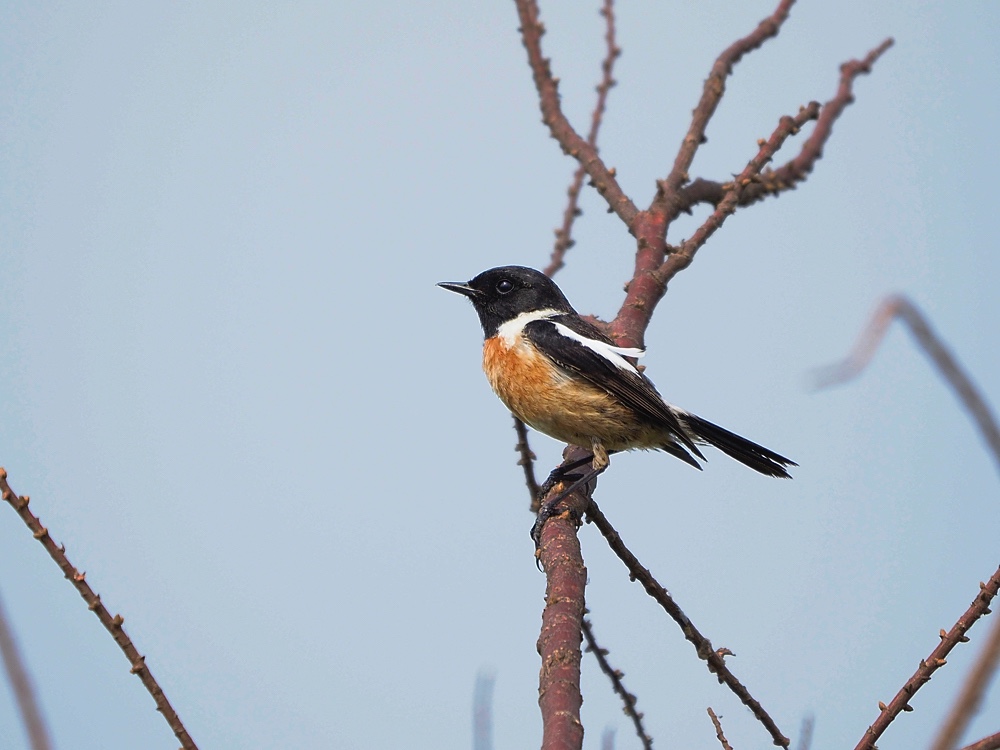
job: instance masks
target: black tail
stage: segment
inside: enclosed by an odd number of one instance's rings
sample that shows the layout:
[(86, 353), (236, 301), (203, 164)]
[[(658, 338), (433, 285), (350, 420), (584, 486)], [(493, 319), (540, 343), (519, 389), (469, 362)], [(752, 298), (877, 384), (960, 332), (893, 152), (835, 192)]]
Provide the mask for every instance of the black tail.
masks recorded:
[(717, 448), (736, 460), (760, 473), (770, 476), (782, 478), (791, 478), (785, 467), (798, 465), (796, 463), (766, 448), (692, 414), (686, 413), (677, 414), (695, 437)]

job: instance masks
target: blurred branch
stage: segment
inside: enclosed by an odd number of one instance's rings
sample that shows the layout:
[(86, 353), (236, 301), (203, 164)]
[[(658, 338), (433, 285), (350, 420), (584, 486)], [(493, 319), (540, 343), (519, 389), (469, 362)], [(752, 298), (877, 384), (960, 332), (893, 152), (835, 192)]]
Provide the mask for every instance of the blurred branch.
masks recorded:
[(6, 613), (0, 600), (0, 652), (6, 673), (17, 703), (18, 707), (32, 750), (49, 750), (52, 746), (28, 672), (24, 664)]
[(601, 746), (601, 750), (614, 750), (615, 744), (615, 730), (611, 727), (606, 727), (602, 733)]
[(719, 718), (710, 706), (707, 710), (715, 728), (717, 737), (721, 744), (724, 750), (733, 750), (732, 746), (729, 743), (726, 738)]
[(131, 665), (131, 672), (139, 677), (182, 746), (183, 750), (197, 750), (197, 746), (192, 739), (158, 683), (145, 663), (145, 657), (140, 654), (123, 628), (123, 617), (119, 614), (112, 616), (98, 596), (86, 581), (85, 573), (78, 571), (70, 562), (65, 553), (65, 547), (56, 544), (40, 521), (29, 509), (29, 496), (16, 496), (8, 484), (6, 471), (0, 466), (0, 487), (3, 499), (13, 508), (56, 563), (106, 629), (123, 652)]
[(656, 600), (681, 629), (686, 639), (694, 645), (698, 656), (707, 662), (710, 671), (716, 674), (720, 682), (727, 686), (753, 714), (768, 731), (776, 745), (787, 748), (791, 741), (782, 734), (768, 713), (731, 672), (725, 663), (724, 656), (733, 654), (727, 649), (714, 649), (710, 641), (701, 634), (669, 594), (626, 546), (620, 536), (592, 499), (586, 511), (588, 517), (599, 529), (611, 548), (627, 567), (631, 579), (638, 580), (649, 595)]
[(807, 715), (802, 722), (799, 741), (797, 746), (797, 750), (810, 750), (814, 727), (814, 717), (811, 715)]
[(495, 683), (496, 679), (495, 674), (481, 671), (476, 678), (474, 693), (473, 720), (473, 750), (493, 750), (493, 700)]
[(981, 653), (969, 674), (950, 714), (946, 720), (931, 750), (954, 750), (973, 716), (977, 713), (983, 697), (1000, 661), (1000, 618), (995, 618), (992, 628)]
[(582, 625), (582, 631), (587, 644), (587, 651), (594, 654), (602, 670), (611, 681), (614, 691), (623, 701), (623, 711), (631, 719), (644, 750), (652, 750), (652, 739), (646, 732), (642, 722), (643, 714), (637, 711), (635, 707), (637, 700), (636, 696), (627, 690), (622, 681), (624, 674), (621, 670), (616, 669), (611, 666), (606, 657), (609, 652), (605, 649), (599, 646), (593, 633), (591, 623), (584, 618)]
[(972, 744), (966, 746), (961, 750), (1000, 750), (1000, 732), (999, 732), (982, 739)]
[[(602, 79), (596, 88), (597, 98), (591, 120), (591, 126), (586, 142), (596, 150), (597, 138), (605, 110), (609, 91), (616, 83), (613, 77), (613, 68), (616, 60), (622, 53), (616, 42), (614, 9), (613, 0), (605, 0), (600, 13), (606, 23), (605, 37), (607, 52), (602, 64)], [(576, 218), (582, 213), (578, 206), (578, 201), (586, 171), (581, 164), (576, 170), (570, 186), (567, 191), (568, 201), (563, 217), (562, 226), (556, 230), (556, 240), (549, 264), (542, 272), (551, 277), (563, 267), (565, 253), (576, 243), (572, 238), (572, 228)]]
[(940, 634), (941, 641), (926, 659), (921, 661), (919, 667), (899, 691), (889, 704), (879, 703), (880, 715), (868, 729), (854, 750), (873, 750), (875, 743), (897, 716), (904, 711), (912, 711), (909, 701), (922, 686), (929, 681), (936, 670), (946, 664), (946, 657), (958, 643), (969, 641), (965, 634), (979, 618), (990, 613), (989, 604), (1000, 588), (1000, 567), (986, 583), (979, 583), (980, 591), (968, 609), (947, 633), (942, 630)]
[(843, 361), (819, 369), (814, 374), (816, 388), (820, 389), (844, 383), (858, 376), (871, 361), (892, 321), (898, 318), (906, 324), (917, 343), (937, 368), (940, 374), (956, 394), (966, 410), (972, 417), (992, 454), (998, 470), (1000, 470), (1000, 430), (991, 409), (969, 376), (959, 364), (940, 337), (934, 332), (926, 318), (909, 299), (901, 295), (891, 295), (881, 301), (851, 352)]

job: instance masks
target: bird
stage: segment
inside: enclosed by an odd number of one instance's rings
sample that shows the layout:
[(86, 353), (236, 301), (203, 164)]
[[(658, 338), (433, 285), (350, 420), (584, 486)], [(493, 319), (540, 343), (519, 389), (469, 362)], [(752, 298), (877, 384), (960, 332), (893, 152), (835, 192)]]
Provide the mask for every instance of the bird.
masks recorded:
[[(554, 281), (536, 269), (515, 265), (490, 268), (466, 282), (440, 282), (438, 286), (469, 298), (479, 318), (484, 333), (483, 368), (493, 391), (516, 417), (536, 430), (558, 440), (590, 450), (592, 455), (575, 466), (591, 463), (591, 478), (608, 466), (610, 453), (638, 449), (664, 451), (701, 470), (698, 459), (706, 460), (699, 446), (708, 444), (763, 475), (789, 479), (788, 467), (797, 466), (794, 461), (676, 406), (667, 403), (633, 360), (644, 355), (644, 349), (618, 346), (600, 327), (580, 316)], [(555, 471), (546, 486), (558, 477)]]

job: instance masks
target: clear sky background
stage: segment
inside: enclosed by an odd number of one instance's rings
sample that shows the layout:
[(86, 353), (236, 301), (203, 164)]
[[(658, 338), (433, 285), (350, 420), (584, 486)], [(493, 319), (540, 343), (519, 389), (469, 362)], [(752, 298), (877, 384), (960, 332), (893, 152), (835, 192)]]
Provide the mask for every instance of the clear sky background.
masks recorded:
[[(468, 303), (433, 286), (503, 264), (545, 265), (573, 167), (542, 126), (512, 3), (38, 2), (0, 5), (0, 464), (126, 627), (202, 748), (469, 748), (475, 674), (494, 670), (496, 748), (538, 746), (536, 641), (545, 585), (533, 562), (524, 489), (510, 419), (479, 372), (480, 327)], [(692, 171), (717, 180), (739, 171), (784, 113), (834, 94), (839, 65), (894, 35), (898, 44), (862, 79), (813, 176), (797, 190), (735, 215), (672, 284), (648, 333), (647, 371), (668, 399), (796, 459), (794, 482), (763, 479), (715, 451), (703, 473), (657, 453), (616, 457), (597, 498), (626, 541), (714, 643), (736, 652), (729, 664), (790, 735), (815, 716), (814, 748), (851, 747), (1000, 563), (998, 474), (969, 421), (901, 329), (895, 329), (860, 382), (816, 395), (804, 387), (809, 370), (844, 355), (882, 294), (911, 294), (993, 401), (1000, 401), (996, 222), (1000, 4), (802, 0), (778, 37), (739, 65)], [(59, 749), (172, 748), (177, 744), (118, 650), (9, 507), (0, 508), (0, 588)], [(601, 139), (603, 155), (640, 206), (667, 172), (713, 58), (773, 9), (774, 2), (621, 2), (617, 6), (621, 57)], [(625, 574), (594, 528), (581, 530), (594, 630), (635, 693), (657, 747), (715, 747), (706, 707), (713, 705), (737, 749), (769, 747), (769, 736), (703, 666), (678, 630)], [(590, 189), (560, 284), (582, 312), (613, 316), (631, 269), (635, 243)], [(546, 44), (572, 121), (586, 127), (603, 48), (599, 3), (542, 2)], [(879, 744), (885, 750), (926, 746), (986, 632), (980, 624)], [(591, 657), (585, 658), (585, 747), (597, 749), (604, 727), (617, 727), (619, 749), (639, 745)], [(7, 685), (0, 685), (2, 747), (26, 748)], [(967, 740), (998, 730), (1000, 697), (995, 687)], [(534, 435), (542, 475), (558, 460), (560, 445)], [(671, 241), (688, 236), (704, 212), (676, 225)]]

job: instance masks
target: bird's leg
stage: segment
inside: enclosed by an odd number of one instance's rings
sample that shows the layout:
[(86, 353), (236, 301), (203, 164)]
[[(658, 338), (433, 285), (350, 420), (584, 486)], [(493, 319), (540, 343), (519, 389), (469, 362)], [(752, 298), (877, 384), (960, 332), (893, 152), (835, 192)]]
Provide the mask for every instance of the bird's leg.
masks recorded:
[[(545, 483), (548, 488), (545, 493), (561, 481), (568, 480), (572, 476), (575, 480), (565, 489), (553, 498), (542, 503), (531, 531), (531, 536), (534, 541), (537, 550), (540, 545), (542, 528), (548, 519), (561, 513), (558, 507), (563, 500), (577, 490), (592, 481), (606, 470), (610, 462), (607, 452), (599, 440), (593, 439), (594, 455), (566, 464), (559, 478), (549, 486), (552, 476)], [(567, 475), (566, 471), (582, 466), (587, 463), (591, 464), (590, 470), (580, 475)]]
[(592, 437), (592, 468), (596, 471), (603, 471), (609, 464), (609, 455), (599, 438)]
[(541, 504), (545, 497), (557, 484), (567, 480), (571, 481), (577, 479), (580, 475), (571, 473), (576, 469), (591, 463), (594, 459), (594, 455), (589, 455), (583, 458), (573, 461), (567, 464), (558, 466), (551, 471), (549, 476), (539, 489), (537, 495), (538, 504)]

